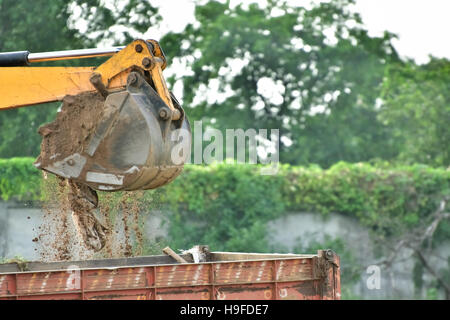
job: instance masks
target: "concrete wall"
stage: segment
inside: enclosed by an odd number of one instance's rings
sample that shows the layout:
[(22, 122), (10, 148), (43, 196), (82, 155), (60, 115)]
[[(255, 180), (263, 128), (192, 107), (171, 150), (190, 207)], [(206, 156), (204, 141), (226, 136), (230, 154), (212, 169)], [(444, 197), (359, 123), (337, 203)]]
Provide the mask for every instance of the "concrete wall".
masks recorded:
[[(314, 240), (320, 242), (324, 240), (327, 235), (333, 238), (339, 238), (345, 243), (345, 247), (351, 252), (360, 267), (361, 280), (350, 288), (342, 288), (353, 295), (369, 299), (392, 298), (414, 298), (414, 286), (412, 275), (414, 261), (411, 257), (411, 252), (404, 250), (396, 255), (404, 260), (395, 264), (390, 269), (380, 265), (381, 284), (380, 289), (370, 290), (367, 285), (367, 280), (371, 274), (367, 273), (367, 267), (374, 264), (377, 260), (374, 254), (374, 247), (368, 232), (354, 220), (338, 214), (332, 214), (327, 218), (323, 218), (320, 214), (295, 212), (268, 223), (269, 242), (276, 248), (283, 248), (289, 252), (300, 243), (303, 247), (307, 247)], [(32, 240), (37, 234), (37, 229), (41, 222), (44, 213), (38, 209), (11, 202), (7, 203), (0, 201), (0, 257), (12, 258), (17, 255), (30, 260), (39, 260), (36, 244)], [(161, 212), (148, 213), (144, 231), (146, 238), (155, 239), (166, 237), (168, 225), (165, 221), (165, 214)], [(436, 252), (440, 253), (433, 257), (429, 257), (434, 265), (445, 267), (444, 259), (450, 255), (450, 242), (441, 243)], [(346, 273), (346, 263), (342, 260), (342, 273)]]
[(22, 204), (12, 202), (6, 203), (0, 201), (0, 257), (12, 258), (18, 256), (31, 260), (37, 260), (37, 255), (35, 251), (36, 247), (32, 240), (36, 235), (34, 230), (40, 223), (42, 212), (40, 209), (27, 207)]

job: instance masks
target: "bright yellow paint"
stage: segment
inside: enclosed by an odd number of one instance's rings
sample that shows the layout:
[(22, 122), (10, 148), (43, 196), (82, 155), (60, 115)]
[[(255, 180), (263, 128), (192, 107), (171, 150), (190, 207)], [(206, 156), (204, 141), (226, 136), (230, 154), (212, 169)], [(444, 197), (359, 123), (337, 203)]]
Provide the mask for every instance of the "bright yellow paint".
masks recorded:
[(60, 67), (2, 67), (0, 70), (0, 109), (6, 109), (41, 103), (61, 100), (67, 94), (74, 95), (82, 92), (96, 90), (89, 81), (89, 77), (94, 69), (91, 67), (80, 68)]
[(151, 75), (158, 93), (162, 100), (168, 105), (171, 110), (175, 109), (172, 102), (166, 83), (162, 74), (162, 70), (161, 66), (162, 62), (157, 60), (162, 60), (157, 58), (156, 59), (156, 63), (154, 67), (153, 67), (151, 71)]
[[(140, 68), (151, 72), (152, 79), (155, 85), (157, 92), (163, 101), (173, 110), (175, 109), (172, 102), (162, 71), (165, 66), (165, 59), (163, 59), (162, 52), (157, 42), (152, 42), (155, 49), (155, 57), (148, 47), (144, 40), (135, 40), (134, 42), (123, 49), (108, 60), (96, 69), (95, 72), (101, 74), (103, 84), (107, 87), (111, 85), (115, 76), (131, 69), (129, 68)], [(144, 58), (147, 58), (153, 61), (152, 65), (145, 67), (141, 64)], [(135, 49), (137, 45), (141, 45), (143, 50), (138, 54)]]
[[(94, 72), (101, 74), (103, 84), (108, 87), (113, 78), (117, 75), (133, 67), (140, 68), (145, 70), (149, 70), (149, 68), (145, 68), (142, 64), (142, 60), (146, 57), (151, 60), (153, 58), (151, 53), (148, 48), (147, 44), (142, 40), (136, 40), (114, 55), (97, 68)], [(135, 46), (141, 45), (142, 49), (140, 53), (136, 52)]]
[[(130, 71), (137, 68), (150, 72), (157, 91), (160, 96), (173, 111), (174, 109), (166, 83), (162, 74), (162, 70), (166, 63), (159, 44), (155, 41), (151, 41), (155, 49), (155, 57), (144, 40), (135, 40), (97, 68), (92, 67), (0, 67), (0, 110), (62, 100), (67, 95), (73, 95), (96, 90), (89, 80), (94, 72), (100, 74), (103, 83), (107, 89), (126, 87), (126, 80)], [(143, 66), (142, 62), (145, 57), (152, 61), (151, 65)], [(137, 44), (142, 46), (142, 52), (135, 51)]]

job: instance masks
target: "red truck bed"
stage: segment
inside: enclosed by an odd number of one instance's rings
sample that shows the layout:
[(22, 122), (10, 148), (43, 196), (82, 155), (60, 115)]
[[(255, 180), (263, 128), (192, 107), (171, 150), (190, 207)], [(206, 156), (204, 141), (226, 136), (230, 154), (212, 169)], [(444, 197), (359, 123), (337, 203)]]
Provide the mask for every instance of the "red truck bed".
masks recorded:
[[(185, 299), (194, 300), (229, 300), (238, 299), (261, 300), (286, 299), (340, 299), (340, 280), (339, 257), (330, 250), (320, 250), (317, 254), (307, 255), (281, 254), (261, 254), (218, 252), (211, 252), (208, 256), (207, 262), (180, 264), (168, 256), (153, 256), (129, 258), (46, 263), (30, 262), (23, 264), (12, 263), (0, 265), (0, 299), (71, 299), (94, 300), (98, 299), (123, 300)], [(192, 261), (191, 254), (180, 255), (188, 261)]]

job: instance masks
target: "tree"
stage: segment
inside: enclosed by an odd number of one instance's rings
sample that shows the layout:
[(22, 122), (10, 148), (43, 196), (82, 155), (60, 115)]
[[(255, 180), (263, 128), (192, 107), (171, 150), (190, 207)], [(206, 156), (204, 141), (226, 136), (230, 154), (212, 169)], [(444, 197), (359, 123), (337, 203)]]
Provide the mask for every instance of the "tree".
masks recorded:
[(419, 162), (437, 166), (450, 166), (450, 148), (449, 144), (450, 138), (450, 61), (446, 59), (440, 59), (432, 58), (428, 64), (418, 66), (411, 62), (393, 65), (388, 69), (383, 86), (382, 96), (384, 103), (381, 109), (380, 119), (393, 128), (393, 135), (402, 142), (400, 158), (404, 163)]
[[(130, 0), (124, 2), (114, 1), (110, 6), (99, 0), (80, 0), (68, 1), (62, 0), (48, 1), (42, 0), (26, 1), (0, 0), (0, 51), (10, 51), (27, 50), (31, 52), (42, 52), (55, 50), (78, 49), (88, 47), (95, 47), (99, 41), (106, 39), (110, 40), (111, 44), (123, 44), (131, 40), (133, 31), (142, 32), (152, 24), (157, 23), (160, 18), (155, 7), (144, 1)], [(42, 124), (53, 120), (59, 103), (53, 103), (34, 107), (0, 111), (0, 157), (27, 156), (36, 156), (39, 152), (41, 137), (37, 134), (37, 130)], [(66, 61), (49, 64), (54, 65), (88, 65), (97, 64), (103, 60), (86, 59)], [(85, 21), (82, 33), (78, 28), (78, 21)], [(128, 26), (126, 30), (119, 27), (124, 25)]]
[(450, 300), (450, 283), (448, 280), (448, 274), (450, 270), (446, 269), (438, 270), (431, 260), (433, 246), (439, 235), (439, 228), (443, 228), (450, 218), (447, 206), (450, 197), (446, 194), (440, 201), (435, 211), (431, 214), (419, 217), (418, 221), (413, 226), (408, 222), (393, 216), (380, 219), (382, 223), (371, 225), (377, 229), (373, 233), (376, 243), (379, 243), (385, 250), (387, 249), (386, 257), (375, 264), (384, 265), (389, 268), (395, 261), (401, 259), (400, 251), (408, 248), (417, 259), (420, 272), (419, 277), (422, 281), (423, 269), (434, 278), (437, 284), (436, 288), (441, 288), (444, 292), (446, 300)]
[[(167, 34), (161, 41), (169, 57), (177, 57), (189, 67), (191, 75), (173, 78), (172, 83), (183, 83), (183, 102), (191, 118), (213, 123), (219, 129), (231, 128), (280, 129), (281, 141), (281, 160), (290, 163), (318, 163), (326, 167), (339, 160), (360, 161), (376, 157), (391, 158), (396, 154), (396, 147), (389, 144), (389, 127), (383, 126), (377, 119), (376, 103), (386, 63), (398, 58), (390, 42), (394, 35), (387, 33), (378, 39), (369, 37), (358, 15), (349, 11), (347, 7), (353, 0), (343, 0), (319, 4), (307, 9), (299, 6), (290, 6), (287, 2), (271, 1), (264, 8), (253, 3), (247, 8), (242, 4), (233, 8), (228, 1), (224, 2), (210, 1), (203, 5), (197, 5), (195, 15), (197, 22), (187, 26), (183, 32)], [(218, 94), (214, 94), (214, 88), (218, 88)]]
[(60, 50), (77, 49), (92, 46), (97, 46), (100, 41), (109, 40), (110, 44), (123, 44), (132, 39), (131, 34), (138, 32), (143, 33), (153, 24), (157, 24), (161, 19), (156, 8), (146, 1), (130, 0), (125, 1), (77, 0), (68, 1), (62, 0), (47, 1), (43, 0), (26, 1), (0, 0), (0, 51), (7, 51), (28, 50), (32, 52), (40, 52), (52, 50)]

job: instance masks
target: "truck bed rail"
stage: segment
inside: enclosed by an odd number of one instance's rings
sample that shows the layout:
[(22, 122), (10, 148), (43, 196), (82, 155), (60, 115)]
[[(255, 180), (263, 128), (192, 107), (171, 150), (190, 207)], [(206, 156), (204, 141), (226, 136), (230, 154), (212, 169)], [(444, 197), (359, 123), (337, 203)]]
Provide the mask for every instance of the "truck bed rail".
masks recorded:
[(319, 250), (317, 254), (304, 255), (290, 254), (270, 254), (215, 252), (209, 253), (207, 262), (193, 263), (191, 254), (180, 255), (189, 263), (180, 264), (168, 256), (154, 256), (114, 259), (42, 263), (38, 262), (0, 264), (0, 299), (71, 299), (94, 300), (98, 299), (143, 300), (163, 299), (216, 300), (248, 299), (254, 300), (293, 299), (340, 299), (340, 280), (339, 257), (330, 250)]

